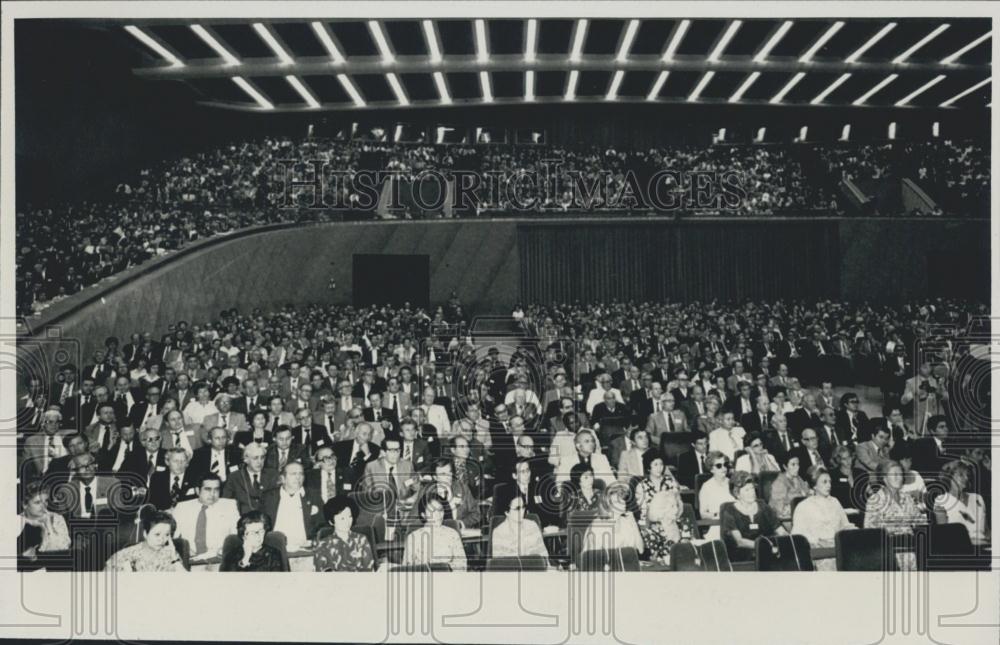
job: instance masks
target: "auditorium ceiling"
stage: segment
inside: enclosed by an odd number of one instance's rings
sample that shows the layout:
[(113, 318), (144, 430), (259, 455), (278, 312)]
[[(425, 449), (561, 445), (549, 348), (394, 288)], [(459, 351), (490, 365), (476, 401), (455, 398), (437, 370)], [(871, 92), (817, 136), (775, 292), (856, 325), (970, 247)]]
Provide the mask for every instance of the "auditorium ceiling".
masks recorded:
[(309, 111), (585, 102), (752, 105), (877, 108), (939, 108), (943, 110), (990, 107), (992, 29), (989, 19), (745, 19), (484, 19), (314, 20), (135, 20), (107, 25), (113, 34), (128, 44), (136, 76), (153, 81), (180, 80), (194, 88), (205, 105), (245, 111)]

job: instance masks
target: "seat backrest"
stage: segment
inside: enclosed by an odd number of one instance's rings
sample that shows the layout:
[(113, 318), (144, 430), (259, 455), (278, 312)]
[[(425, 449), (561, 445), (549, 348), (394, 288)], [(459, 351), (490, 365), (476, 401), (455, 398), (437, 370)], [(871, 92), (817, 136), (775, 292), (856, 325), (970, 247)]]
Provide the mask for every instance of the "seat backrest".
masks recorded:
[(790, 517), (794, 517), (795, 511), (799, 503), (800, 503), (807, 498), (804, 496), (799, 496), (792, 498), (790, 505)]
[(780, 473), (772, 471), (758, 473), (758, 480), (762, 499), (768, 504), (770, 500), (771, 487)]
[(486, 563), (486, 571), (546, 571), (548, 568), (548, 559), (541, 556), (509, 556), (511, 557), (489, 558)]
[(880, 527), (876, 529), (851, 529), (839, 531), (835, 536), (836, 563), (838, 571), (871, 571), (896, 570), (897, 566), (886, 531)]
[(265, 535), (263, 543), (279, 551), (282, 561), (282, 571), (290, 571), (289, 559), (287, 549), (287, 538), (284, 533), (277, 531), (271, 531)]
[(929, 556), (933, 557), (948, 556), (967, 556), (975, 554), (975, 550), (966, 526), (958, 523), (947, 523), (930, 526), (929, 534)]
[(399, 565), (393, 566), (390, 570), (390, 572), (421, 572), (425, 573), (430, 572), (437, 572), (441, 571), (448, 572), (452, 570), (450, 565), (446, 563), (432, 563), (430, 564), (404, 565)]
[(639, 562), (639, 554), (635, 548), (628, 547), (617, 549), (595, 549), (582, 552), (576, 561), (577, 569), (581, 571), (638, 571), (640, 567)]
[(670, 556), (670, 566), (672, 571), (703, 571), (703, 564), (700, 555), (696, 546), (689, 542), (678, 542), (671, 547)]
[(223, 543), (222, 550), (222, 558), (224, 562), (230, 554), (241, 546), (242, 544), (240, 537), (236, 534), (231, 534), (226, 537)]
[(183, 567), (190, 572), (190, 544), (185, 538), (174, 538), (173, 541), (176, 549), (181, 559)]
[(587, 530), (598, 515), (597, 511), (572, 511), (567, 517), (567, 550), (565, 555), (571, 561), (575, 561), (578, 554), (582, 551), (583, 541)]
[(690, 504), (684, 503), (681, 516), (681, 521), (691, 527), (692, 531), (692, 537), (700, 537), (700, 532), (698, 532), (697, 523), (697, 519), (694, 507)]
[(782, 535), (771, 537), (759, 537), (755, 544), (755, 558), (757, 571), (813, 571), (814, 567), (811, 557), (811, 550), (807, 539), (801, 535)]
[(703, 570), (711, 572), (732, 572), (733, 570), (725, 543), (721, 540), (713, 540), (702, 544), (697, 548), (701, 557)]

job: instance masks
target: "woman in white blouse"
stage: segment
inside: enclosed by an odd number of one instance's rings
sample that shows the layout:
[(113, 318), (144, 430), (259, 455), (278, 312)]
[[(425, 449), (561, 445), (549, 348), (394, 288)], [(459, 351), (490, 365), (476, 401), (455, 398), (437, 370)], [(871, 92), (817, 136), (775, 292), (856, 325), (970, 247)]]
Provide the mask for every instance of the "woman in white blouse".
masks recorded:
[[(712, 477), (703, 483), (698, 493), (699, 511), (702, 519), (718, 520), (720, 508), (725, 502), (734, 502), (735, 498), (731, 494), (728, 476), (729, 461), (724, 453), (713, 451), (707, 455), (707, 462), (710, 466)], [(704, 538), (712, 540), (720, 539), (721, 534), (719, 526), (710, 526)]]
[(194, 425), (198, 426), (202, 425), (205, 417), (211, 414), (218, 414), (219, 412), (214, 403), (210, 398), (210, 392), (208, 386), (204, 383), (198, 383), (193, 386), (195, 397), (185, 407), (183, 411), (185, 425), (189, 426)]
[(419, 516), (425, 521), (425, 525), (406, 536), (402, 565), (413, 565), (448, 564), (452, 571), (465, 571), (467, 564), (465, 551), (459, 532), (443, 524), (445, 514), (443, 501), (435, 495), (423, 495), (420, 500), (418, 507)]
[(948, 491), (935, 499), (934, 508), (936, 514), (945, 515), (948, 523), (957, 523), (966, 526), (970, 537), (975, 542), (985, 541), (989, 539), (989, 529), (987, 525), (985, 513), (985, 503), (980, 495), (967, 491), (971, 473), (969, 465), (962, 461), (957, 460), (945, 464), (941, 471), (941, 481), (948, 486)]
[[(835, 536), (839, 531), (854, 529), (838, 499), (831, 496), (832, 482), (829, 472), (820, 467), (812, 467), (806, 475), (813, 494), (800, 502), (796, 507), (792, 520), (792, 533), (805, 536), (813, 548), (832, 548), (835, 543)], [(836, 571), (836, 562), (834, 558), (824, 558), (814, 561), (818, 571)]]

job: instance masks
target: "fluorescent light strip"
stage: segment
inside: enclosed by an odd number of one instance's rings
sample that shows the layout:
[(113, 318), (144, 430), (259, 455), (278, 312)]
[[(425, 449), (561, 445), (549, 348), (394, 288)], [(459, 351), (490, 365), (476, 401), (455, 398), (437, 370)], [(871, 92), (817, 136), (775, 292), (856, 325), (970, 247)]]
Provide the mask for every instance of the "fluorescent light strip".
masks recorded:
[(757, 142), (762, 142), (765, 137), (766, 131), (766, 127), (761, 127), (758, 131), (756, 139)]
[(485, 19), (477, 19), (475, 22), (475, 34), (476, 40), (477, 60), (480, 62), (486, 62), (489, 58), (489, 52), (487, 44)]
[(770, 99), (769, 103), (774, 104), (780, 103), (783, 100), (787, 93), (791, 91), (801, 80), (805, 76), (805, 72), (797, 72), (782, 89)]
[(275, 36), (265, 24), (261, 23), (253, 23), (253, 28), (282, 62), (287, 65), (295, 62), (293, 58), (281, 45)]
[(403, 124), (397, 124), (395, 128), (394, 137), (394, 142), (399, 142), (401, 138), (403, 130)]
[(255, 88), (241, 76), (235, 76), (231, 78), (241, 89), (257, 102), (260, 107), (270, 110), (274, 109), (274, 105)]
[(525, 101), (535, 101), (534, 86), (534, 70), (528, 70), (525, 74)]
[(433, 76), (439, 95), (440, 100), (442, 104), (451, 104), (452, 102), (443, 74), (440, 72), (435, 72)]
[(400, 105), (405, 106), (409, 106), (409, 100), (398, 78), (395, 73), (388, 73), (386, 76), (387, 80), (395, 95)]
[(537, 42), (537, 19), (529, 19), (527, 23), (525, 50), (525, 61), (534, 61), (536, 56)]
[(479, 76), (483, 101), (486, 102), (493, 102), (494, 98), (492, 92), (489, 73), (485, 71), (480, 71)]
[(863, 105), (866, 101), (892, 82), (898, 77), (898, 74), (891, 74), (871, 89), (853, 102), (852, 105), (858, 106)]
[(793, 25), (793, 21), (786, 19), (761, 50), (754, 57), (754, 62), (764, 62), (770, 53), (787, 33)]
[[(947, 107), (956, 101), (990, 83), (992, 78), (987, 78), (955, 96), (940, 104), (940, 107)], [(992, 104), (987, 104), (988, 108)]]
[(888, 139), (893, 140), (896, 138), (896, 132), (897, 126), (896, 122), (890, 122), (888, 129)]
[(669, 71), (661, 71), (652, 88), (647, 97), (647, 101), (652, 101), (656, 100), (669, 75)]
[(827, 97), (830, 94), (851, 77), (851, 73), (845, 73), (832, 83), (818, 95), (810, 101), (810, 104), (816, 105), (822, 103)]
[(320, 104), (300, 79), (293, 75), (289, 75), (285, 77), (288, 82), (311, 108), (319, 108)]
[(969, 51), (976, 47), (983, 42), (992, 37), (992, 31), (989, 31), (962, 48), (950, 55), (940, 61), (943, 64), (951, 64), (960, 58)]
[(809, 62), (816, 53), (846, 24), (842, 21), (837, 21), (831, 25), (823, 35), (799, 58), (799, 62)]
[(311, 22), (312, 29), (329, 54), (333, 63), (340, 64), (344, 62), (345, 58), (336, 45), (325, 24), (318, 21)]
[(369, 29), (381, 54), (384, 63), (392, 63), (395, 59), (386, 37), (382, 30), (380, 23), (376, 20), (368, 20)]
[(566, 92), (563, 100), (574, 100), (575, 98), (576, 88), (579, 74), (577, 70), (571, 70), (569, 75)]
[(722, 55), (729, 43), (736, 34), (742, 24), (742, 20), (734, 20), (729, 25), (725, 32), (708, 58), (709, 61), (717, 61)]
[(714, 71), (708, 71), (702, 76), (697, 85), (687, 99), (690, 102), (697, 101), (702, 92), (711, 80), (714, 75)]
[(631, 47), (638, 30), (640, 23), (638, 19), (633, 19), (628, 24), (616, 58), (619, 62), (623, 62), (627, 60)]
[(918, 42), (894, 59), (892, 60), (893, 64), (899, 64), (903, 63), (912, 55), (925, 45), (949, 28), (949, 24), (946, 23), (939, 26)]
[(858, 59), (869, 49), (873, 46), (892, 30), (896, 27), (897, 23), (891, 22), (886, 25), (856, 51), (845, 59), (845, 63), (853, 63)]
[(610, 101), (616, 99), (618, 91), (624, 75), (624, 70), (617, 70), (614, 75), (608, 92), (605, 99)]
[(584, 42), (588, 25), (588, 19), (579, 19), (576, 23), (572, 48), (570, 54), (570, 61), (579, 61), (581, 57)]
[(894, 106), (905, 106), (912, 100), (944, 79), (946, 75), (939, 75), (902, 99), (896, 102)]
[(356, 107), (365, 107), (366, 103), (350, 79), (346, 74), (340, 73), (337, 77), (342, 86), (349, 95), (354, 103)]
[(684, 36), (691, 25), (691, 21), (688, 19), (684, 19), (675, 29), (670, 42), (662, 57), (662, 61), (668, 61), (672, 59), (676, 51), (679, 47)]
[(232, 53), (206, 29), (201, 24), (193, 24), (189, 27), (210, 47), (221, 57), (225, 60), (228, 65), (240, 65), (240, 60)]
[(184, 63), (154, 38), (145, 32), (140, 28), (133, 25), (128, 25), (124, 28), (136, 38), (159, 55), (162, 58), (176, 67), (183, 67)]
[(840, 140), (845, 141), (849, 140), (850, 133), (851, 129), (851, 125), (846, 123), (843, 127), (841, 136)]
[(428, 48), (430, 61), (433, 63), (440, 63), (442, 59), (441, 52), (433, 22), (430, 20), (423, 20), (422, 25)]
[(750, 88), (760, 75), (760, 72), (755, 71), (751, 73), (736, 91), (729, 99), (730, 103), (738, 102), (746, 91)]

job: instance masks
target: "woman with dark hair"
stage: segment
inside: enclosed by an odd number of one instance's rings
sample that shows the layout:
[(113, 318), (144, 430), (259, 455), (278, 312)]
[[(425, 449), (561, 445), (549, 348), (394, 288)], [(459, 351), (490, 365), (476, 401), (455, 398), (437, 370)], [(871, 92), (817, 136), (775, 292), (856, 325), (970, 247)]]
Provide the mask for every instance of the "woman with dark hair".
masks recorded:
[(600, 502), (600, 495), (594, 486), (595, 478), (594, 472), (591, 466), (585, 463), (580, 463), (572, 467), (570, 471), (570, 490), (568, 495), (566, 508), (568, 512), (598, 510)]
[(649, 450), (642, 456), (643, 468), (647, 475), (636, 485), (636, 501), (640, 511), (640, 519), (645, 519), (650, 501), (657, 493), (669, 490), (679, 490), (680, 486), (667, 467), (665, 458), (659, 451)]
[(683, 503), (679, 490), (667, 490), (656, 493), (647, 504), (646, 522), (640, 526), (640, 533), (646, 549), (646, 555), (650, 560), (665, 563), (673, 545), (683, 540), (691, 539), (694, 529), (683, 515)]
[[(735, 501), (730, 491), (729, 472), (729, 461), (725, 454), (719, 451), (713, 451), (708, 453), (706, 460), (711, 470), (711, 477), (702, 484), (698, 492), (698, 506), (702, 518), (710, 520), (719, 519), (721, 507), (725, 503)], [(720, 538), (719, 526), (710, 526), (705, 538), (712, 541)]]
[(791, 514), (791, 503), (794, 498), (807, 496), (809, 492), (808, 486), (799, 474), (800, 462), (799, 456), (793, 453), (789, 453), (783, 457), (783, 470), (775, 479), (771, 487), (769, 504), (780, 518), (788, 518)]
[(241, 541), (241, 546), (227, 553), (220, 565), (219, 571), (255, 572), (264, 571), (283, 571), (283, 565), (281, 553), (276, 549), (264, 543), (264, 538), (271, 529), (270, 517), (259, 511), (249, 511), (240, 518), (237, 524), (237, 534)]
[(972, 541), (982, 542), (989, 540), (990, 533), (986, 518), (986, 508), (982, 496), (968, 491), (972, 470), (966, 462), (957, 460), (946, 463), (942, 468), (940, 480), (947, 488), (947, 492), (937, 497), (934, 502), (934, 511), (946, 516), (947, 523), (955, 523), (965, 525)]
[(759, 432), (751, 432), (744, 437), (744, 446), (748, 450), (736, 460), (735, 471), (749, 472), (755, 475), (765, 472), (778, 472), (780, 469), (776, 460), (768, 451), (764, 444), (763, 433)]
[(454, 571), (464, 571), (467, 566), (465, 550), (459, 532), (443, 524), (445, 512), (445, 501), (436, 494), (422, 494), (417, 508), (419, 516), (426, 523), (422, 527), (413, 531), (406, 537), (402, 565), (415, 565), (446, 564)]
[[(876, 490), (868, 499), (865, 506), (864, 528), (883, 528), (891, 535), (911, 535), (915, 526), (926, 523), (925, 514), (921, 512), (912, 496), (902, 493), (902, 488), (904, 479), (903, 470), (899, 463), (891, 460), (880, 462), (876, 471)], [(901, 569), (911, 570), (916, 567), (915, 553), (897, 553), (897, 561)]]
[(183, 408), (184, 422), (186, 426), (200, 426), (208, 415), (213, 414), (219, 414), (219, 411), (210, 397), (210, 389), (207, 383), (203, 381), (199, 381), (192, 385), (195, 397)]
[(351, 498), (344, 496), (331, 497), (324, 505), (323, 510), (326, 522), (334, 527), (334, 531), (318, 542), (314, 551), (314, 566), (316, 571), (327, 571), (370, 572), (374, 570), (374, 557), (370, 542), (364, 535), (352, 531), (356, 508)]
[(545, 546), (541, 530), (535, 521), (525, 519), (525, 503), (520, 495), (511, 495), (503, 501), (507, 508), (499, 507), (505, 512), (506, 519), (493, 529), (491, 542), (492, 548), (492, 557), (516, 556), (542, 556), (548, 559), (548, 552)]
[(176, 522), (169, 513), (156, 511), (148, 514), (142, 521), (144, 537), (140, 543), (124, 548), (115, 553), (107, 562), (105, 569), (109, 571), (126, 572), (182, 572), (186, 570), (172, 540), (172, 536), (176, 530)]
[(908, 441), (902, 441), (894, 444), (889, 453), (890, 459), (898, 462), (903, 469), (904, 481), (901, 492), (905, 494), (910, 494), (919, 500), (926, 489), (925, 483), (920, 473), (912, 469), (912, 460), (913, 450), (912, 443)]
[(726, 544), (730, 559), (734, 561), (754, 560), (755, 541), (760, 537), (768, 538), (787, 534), (777, 515), (771, 507), (758, 501), (756, 476), (746, 472), (735, 472), (730, 483), (730, 492), (737, 501), (724, 503), (720, 510), (721, 533)]
[(272, 433), (267, 430), (268, 420), (268, 414), (260, 409), (252, 413), (250, 420), (250, 429), (236, 432), (233, 438), (233, 444), (242, 449), (251, 443), (257, 443), (266, 448), (272, 443)]
[[(833, 547), (836, 533), (843, 530), (856, 528), (849, 521), (845, 512), (839, 501), (831, 495), (831, 478), (829, 472), (820, 466), (813, 466), (807, 474), (807, 480), (814, 494), (798, 504), (793, 515), (792, 533), (805, 536), (813, 548)], [(817, 569), (832, 571), (836, 569), (835, 559), (824, 558), (815, 562)]]

